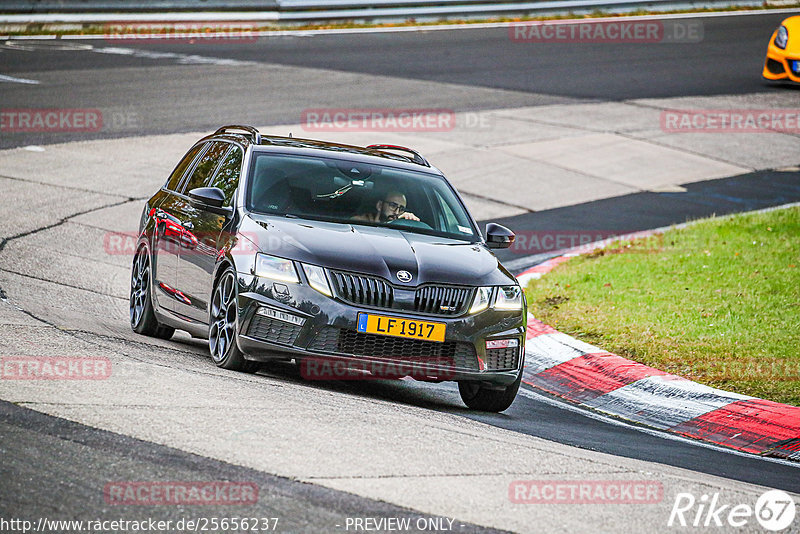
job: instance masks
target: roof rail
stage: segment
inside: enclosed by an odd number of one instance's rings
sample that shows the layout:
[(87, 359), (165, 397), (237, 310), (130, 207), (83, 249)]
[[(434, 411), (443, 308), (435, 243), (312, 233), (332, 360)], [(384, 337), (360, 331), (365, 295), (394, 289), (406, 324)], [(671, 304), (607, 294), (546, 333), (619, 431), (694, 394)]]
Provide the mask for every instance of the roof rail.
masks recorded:
[(226, 133), (230, 130), (238, 130), (247, 132), (251, 134), (253, 142), (257, 145), (261, 145), (261, 140), (262, 138), (260, 133), (255, 127), (243, 125), (226, 125), (216, 130), (214, 134), (215, 135)]
[(425, 166), (430, 167), (430, 163), (418, 152), (412, 149), (405, 147), (397, 145), (373, 144), (366, 147), (367, 149), (380, 150), (393, 150), (405, 152), (412, 154), (411, 160), (415, 163)]

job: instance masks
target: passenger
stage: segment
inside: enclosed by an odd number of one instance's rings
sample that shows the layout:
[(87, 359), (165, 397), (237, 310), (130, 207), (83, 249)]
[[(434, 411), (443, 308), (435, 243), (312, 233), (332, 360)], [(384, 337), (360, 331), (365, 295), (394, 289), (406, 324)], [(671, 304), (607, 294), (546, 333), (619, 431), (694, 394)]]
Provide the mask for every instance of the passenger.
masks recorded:
[(420, 220), (414, 213), (406, 211), (407, 207), (406, 197), (402, 193), (395, 191), (391, 191), (381, 200), (377, 200), (374, 212), (357, 215), (351, 218), (355, 220), (386, 223), (391, 222), (397, 219), (404, 219), (416, 221)]

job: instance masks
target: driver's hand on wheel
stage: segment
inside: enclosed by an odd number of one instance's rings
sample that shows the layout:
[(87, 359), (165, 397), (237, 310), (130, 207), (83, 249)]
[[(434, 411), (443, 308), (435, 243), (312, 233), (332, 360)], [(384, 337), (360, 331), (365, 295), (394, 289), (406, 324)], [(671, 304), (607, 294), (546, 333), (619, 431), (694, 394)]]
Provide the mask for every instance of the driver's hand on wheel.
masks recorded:
[(417, 217), (414, 213), (410, 212), (405, 212), (395, 218), (400, 219), (404, 219), (416, 221), (420, 221), (419, 217)]

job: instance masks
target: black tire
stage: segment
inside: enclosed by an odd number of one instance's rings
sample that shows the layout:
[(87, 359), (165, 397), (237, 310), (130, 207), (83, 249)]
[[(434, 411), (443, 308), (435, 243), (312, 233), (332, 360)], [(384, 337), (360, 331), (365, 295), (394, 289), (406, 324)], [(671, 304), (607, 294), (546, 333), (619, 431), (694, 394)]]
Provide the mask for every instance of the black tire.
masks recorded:
[(236, 276), (234, 270), (228, 267), (219, 278), (213, 288), (210, 310), (209, 331), (209, 347), (212, 359), (218, 367), (225, 369), (251, 373), (257, 372), (262, 365), (258, 362), (249, 361), (245, 359), (236, 342), (238, 331), (238, 309), (237, 300), (238, 292)]
[(458, 384), (460, 393), (462, 400), (470, 409), (489, 412), (501, 412), (509, 408), (515, 399), (520, 386), (522, 375), (521, 369), (517, 378), (512, 384), (502, 389), (490, 389), (478, 382), (466, 381), (460, 381)]
[(164, 339), (170, 339), (174, 333), (175, 329), (159, 322), (153, 310), (151, 288), (152, 272), (149, 253), (147, 247), (142, 244), (137, 251), (133, 259), (129, 305), (130, 321), (132, 330), (139, 334)]

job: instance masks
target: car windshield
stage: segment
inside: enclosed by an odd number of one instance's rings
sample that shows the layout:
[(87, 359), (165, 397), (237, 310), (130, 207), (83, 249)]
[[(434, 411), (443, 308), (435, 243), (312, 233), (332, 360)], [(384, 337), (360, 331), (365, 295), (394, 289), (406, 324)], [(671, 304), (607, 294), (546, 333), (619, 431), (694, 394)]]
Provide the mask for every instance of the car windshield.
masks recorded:
[(444, 179), (436, 175), (393, 167), (338, 159), (264, 153), (255, 153), (251, 163), (246, 200), (247, 209), (255, 212), (345, 223), (383, 226), (473, 242), (478, 239), (472, 222), (461, 202)]

